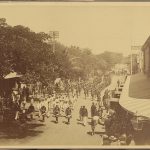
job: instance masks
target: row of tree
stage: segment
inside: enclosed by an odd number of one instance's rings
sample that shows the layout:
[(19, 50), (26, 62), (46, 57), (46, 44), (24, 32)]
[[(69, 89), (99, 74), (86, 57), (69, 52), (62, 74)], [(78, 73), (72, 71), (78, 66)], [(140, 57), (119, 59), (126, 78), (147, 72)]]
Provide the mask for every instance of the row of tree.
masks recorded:
[(107, 51), (98, 55), (94, 55), (90, 49), (82, 49), (75, 46), (67, 47), (62, 44), (57, 42), (55, 45), (55, 52), (53, 52), (52, 47), (51, 36), (45, 32), (36, 33), (30, 30), (30, 28), (21, 25), (13, 26), (8, 25), (5, 18), (1, 18), (0, 21), (0, 78), (3, 78), (7, 74), (13, 71), (20, 73), (24, 75), (24, 81), (26, 82), (33, 83), (37, 81), (40, 81), (46, 84), (52, 81), (58, 77), (76, 79), (80, 77), (83, 78), (89, 77), (89, 75), (101, 74), (105, 72), (111, 68), (111, 67), (117, 63), (120, 63), (123, 58), (122, 54), (118, 53), (108, 52)]

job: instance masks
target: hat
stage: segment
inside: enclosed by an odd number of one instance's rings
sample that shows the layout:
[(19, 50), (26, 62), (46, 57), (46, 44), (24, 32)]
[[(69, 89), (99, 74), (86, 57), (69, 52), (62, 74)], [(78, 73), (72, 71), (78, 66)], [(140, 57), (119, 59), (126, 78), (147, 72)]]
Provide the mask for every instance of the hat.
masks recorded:
[(117, 138), (114, 136), (110, 136), (110, 138), (109, 139), (113, 141), (115, 141)]

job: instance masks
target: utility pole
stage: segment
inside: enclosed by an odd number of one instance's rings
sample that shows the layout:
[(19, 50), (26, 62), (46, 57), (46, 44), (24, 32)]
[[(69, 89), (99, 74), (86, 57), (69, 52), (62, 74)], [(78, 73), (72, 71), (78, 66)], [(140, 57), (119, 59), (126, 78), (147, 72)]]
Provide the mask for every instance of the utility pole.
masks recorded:
[(56, 39), (59, 38), (59, 32), (57, 31), (50, 31), (49, 33), (51, 41), (50, 39), (51, 44), (52, 42), (52, 47), (53, 53), (55, 53), (55, 49)]
[(132, 69), (133, 71), (132, 67), (133, 65), (132, 60), (133, 62), (132, 57), (132, 50), (131, 52), (131, 59), (130, 57), (131, 61), (130, 59), (131, 63), (131, 76), (132, 74)]

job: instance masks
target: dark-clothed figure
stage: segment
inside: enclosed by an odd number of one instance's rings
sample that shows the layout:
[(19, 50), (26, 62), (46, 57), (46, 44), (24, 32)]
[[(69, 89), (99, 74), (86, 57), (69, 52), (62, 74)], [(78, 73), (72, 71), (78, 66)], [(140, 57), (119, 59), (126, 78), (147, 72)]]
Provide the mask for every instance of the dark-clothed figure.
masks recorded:
[(28, 101), (29, 99), (30, 92), (29, 87), (23, 87), (22, 92), (22, 96), (24, 100), (25, 98), (25, 101)]
[(95, 107), (94, 103), (92, 103), (91, 110), (91, 117), (95, 116), (96, 114), (96, 105)]
[(41, 112), (42, 117), (42, 121), (45, 121), (46, 111), (46, 107), (44, 106), (42, 106), (40, 110)]
[(53, 111), (54, 115), (56, 119), (56, 123), (58, 123), (58, 118), (60, 114), (60, 109), (57, 104)]
[(32, 103), (31, 103), (28, 109), (28, 114), (30, 115), (30, 119), (33, 119), (33, 114), (35, 110), (35, 109)]
[(19, 119), (21, 123), (25, 123), (27, 119), (27, 117), (25, 109), (24, 110), (23, 109)]
[(118, 79), (117, 84), (119, 88), (120, 85), (120, 81)]
[(68, 120), (68, 124), (70, 124), (71, 114), (72, 112), (70, 107), (68, 107), (65, 112), (66, 116)]
[(22, 97), (25, 98), (26, 96), (26, 90), (25, 85), (22, 90)]
[(15, 118), (15, 120), (19, 119), (19, 115), (20, 107), (18, 102), (16, 101), (15, 101), (12, 106), (12, 110), (15, 116), (14, 120)]
[(79, 112), (80, 121), (83, 121), (83, 106), (81, 106)]
[(25, 89), (26, 93), (26, 99), (28, 102), (29, 98), (30, 92), (28, 85)]
[(83, 107), (83, 111), (82, 109), (83, 113), (83, 124), (85, 127), (87, 123), (88, 111), (87, 109), (84, 105)]
[(100, 118), (102, 118), (103, 111), (102, 107), (99, 107), (98, 112)]
[(107, 119), (106, 118), (104, 122), (105, 126), (106, 134), (109, 135), (110, 134), (110, 130), (112, 122), (111, 118), (109, 116)]

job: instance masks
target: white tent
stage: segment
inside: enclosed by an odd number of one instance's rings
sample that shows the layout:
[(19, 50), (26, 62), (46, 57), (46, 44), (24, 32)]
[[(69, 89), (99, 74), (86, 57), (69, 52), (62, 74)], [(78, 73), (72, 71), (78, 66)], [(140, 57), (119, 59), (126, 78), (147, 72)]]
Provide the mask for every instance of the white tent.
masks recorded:
[(13, 78), (22, 77), (22, 75), (20, 75), (15, 72), (12, 72), (10, 73), (3, 78), (5, 79), (9, 79)]

